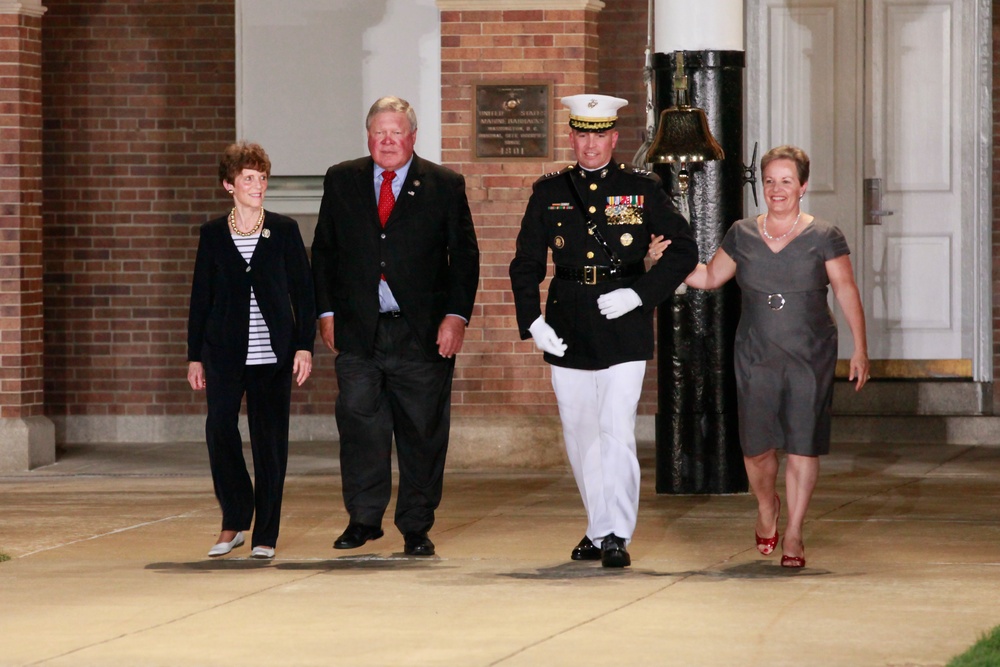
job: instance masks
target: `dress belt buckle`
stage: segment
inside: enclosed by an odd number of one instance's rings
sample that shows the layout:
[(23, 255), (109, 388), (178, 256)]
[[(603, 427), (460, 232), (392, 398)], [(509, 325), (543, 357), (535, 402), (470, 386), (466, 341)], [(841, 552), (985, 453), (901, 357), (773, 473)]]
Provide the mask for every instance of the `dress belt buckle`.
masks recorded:
[(598, 266), (583, 266), (583, 283), (587, 285), (596, 285), (598, 276)]
[(767, 303), (770, 308), (775, 311), (781, 310), (784, 306), (786, 302), (782, 294), (778, 293), (774, 293), (767, 296)]

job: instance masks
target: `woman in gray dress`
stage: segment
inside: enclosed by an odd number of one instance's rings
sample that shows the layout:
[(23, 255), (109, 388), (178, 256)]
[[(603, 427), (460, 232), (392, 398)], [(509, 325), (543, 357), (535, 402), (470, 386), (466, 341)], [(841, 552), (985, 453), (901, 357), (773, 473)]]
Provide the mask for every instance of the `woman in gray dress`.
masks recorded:
[[(785, 491), (788, 517), (782, 548), (782, 567), (803, 567), (805, 562), (802, 525), (819, 473), (819, 456), (829, 452), (831, 407), (837, 352), (837, 327), (827, 301), (829, 284), (850, 328), (855, 348), (850, 361), (849, 378), (859, 391), (869, 378), (865, 320), (858, 289), (854, 280), (847, 242), (839, 228), (800, 210), (800, 201), (806, 190), (809, 174), (809, 159), (801, 149), (785, 145), (771, 150), (760, 160), (767, 214), (735, 222), (708, 265), (700, 264), (684, 282), (697, 289), (716, 289), (735, 276), (742, 293), (742, 311), (734, 345), (740, 438), (750, 485), (759, 505), (755, 534), (758, 551), (766, 556), (773, 552), (779, 540), (778, 525), (781, 503), (775, 487), (779, 468), (778, 449), (786, 450)], [(655, 258), (660, 250), (654, 243), (650, 254)]]

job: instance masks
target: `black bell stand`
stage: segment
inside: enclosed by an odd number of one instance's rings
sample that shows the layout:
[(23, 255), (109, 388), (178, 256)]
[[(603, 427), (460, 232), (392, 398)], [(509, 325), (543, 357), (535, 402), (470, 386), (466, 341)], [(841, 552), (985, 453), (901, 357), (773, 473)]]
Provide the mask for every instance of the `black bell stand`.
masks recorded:
[[(739, 439), (733, 356), (733, 344), (740, 311), (740, 291), (733, 280), (720, 290), (708, 291), (690, 289), (660, 305), (658, 316), (658, 412), (656, 416), (656, 492), (663, 494), (721, 494), (746, 492), (748, 486)], [(726, 153), (723, 160), (688, 164), (690, 221), (699, 247), (700, 262), (709, 261), (731, 225), (743, 216), (743, 73), (746, 55), (741, 51), (683, 51), (684, 67), (688, 80), (690, 105), (705, 110), (711, 132)], [(656, 53), (653, 59), (657, 112), (674, 105), (673, 79), (676, 68), (676, 53)], [(669, 192), (677, 195), (678, 183), (670, 164), (656, 164), (655, 169)]]

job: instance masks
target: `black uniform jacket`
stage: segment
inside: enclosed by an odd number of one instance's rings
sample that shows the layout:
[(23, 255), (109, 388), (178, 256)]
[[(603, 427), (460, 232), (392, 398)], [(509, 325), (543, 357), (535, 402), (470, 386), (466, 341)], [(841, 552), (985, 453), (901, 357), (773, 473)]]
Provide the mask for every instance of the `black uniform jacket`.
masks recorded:
[(318, 313), (334, 312), (336, 349), (371, 356), (374, 346), (379, 310), (378, 291), (380, 276), (384, 275), (402, 314), (419, 341), (427, 359), (441, 359), (437, 351), (437, 330), (444, 316), (452, 314), (471, 319), (479, 277), (479, 250), (462, 175), (414, 155), (394, 208), (383, 229), (379, 221), (374, 183), (374, 160), (370, 157), (340, 163), (327, 170), (312, 254)]
[(248, 265), (233, 242), (227, 216), (202, 224), (196, 258), (188, 321), (188, 361), (200, 361), (215, 372), (230, 376), (242, 374), (246, 362), (249, 337), (249, 311), (251, 286), (268, 329), (272, 348), (280, 364), (288, 363), (297, 350), (313, 351), (316, 329), (315, 298), (306, 250), (296, 220), (266, 210), (259, 240)]
[[(652, 359), (654, 348), (652, 319), (654, 308), (668, 298), (698, 262), (697, 248), (688, 223), (671, 204), (658, 176), (613, 161), (607, 168), (589, 173), (575, 165), (541, 178), (534, 185), (517, 239), (516, 254), (509, 267), (521, 339), (529, 338), (528, 326), (540, 315), (540, 284), (545, 278), (549, 250), (556, 265), (574, 268), (611, 265), (611, 260), (594, 235), (588, 233), (584, 216), (570, 188), (575, 187), (600, 234), (625, 265), (642, 264), (652, 235), (662, 235), (673, 241), (657, 264), (641, 275), (590, 285), (554, 277), (549, 286), (544, 319), (567, 344), (565, 356), (543, 355), (550, 364), (571, 368), (594, 370), (625, 362)], [(624, 287), (633, 288), (642, 300), (642, 306), (619, 318), (608, 321), (596, 305), (599, 295)]]

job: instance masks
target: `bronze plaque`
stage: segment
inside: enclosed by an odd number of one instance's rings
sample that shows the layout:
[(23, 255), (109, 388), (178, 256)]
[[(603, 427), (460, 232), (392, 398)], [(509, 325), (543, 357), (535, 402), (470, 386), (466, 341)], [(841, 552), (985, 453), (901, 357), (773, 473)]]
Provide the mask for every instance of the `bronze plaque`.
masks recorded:
[(551, 119), (550, 84), (493, 84), (475, 86), (475, 157), (479, 159), (506, 158), (520, 158), (551, 159), (551, 139), (550, 135)]

